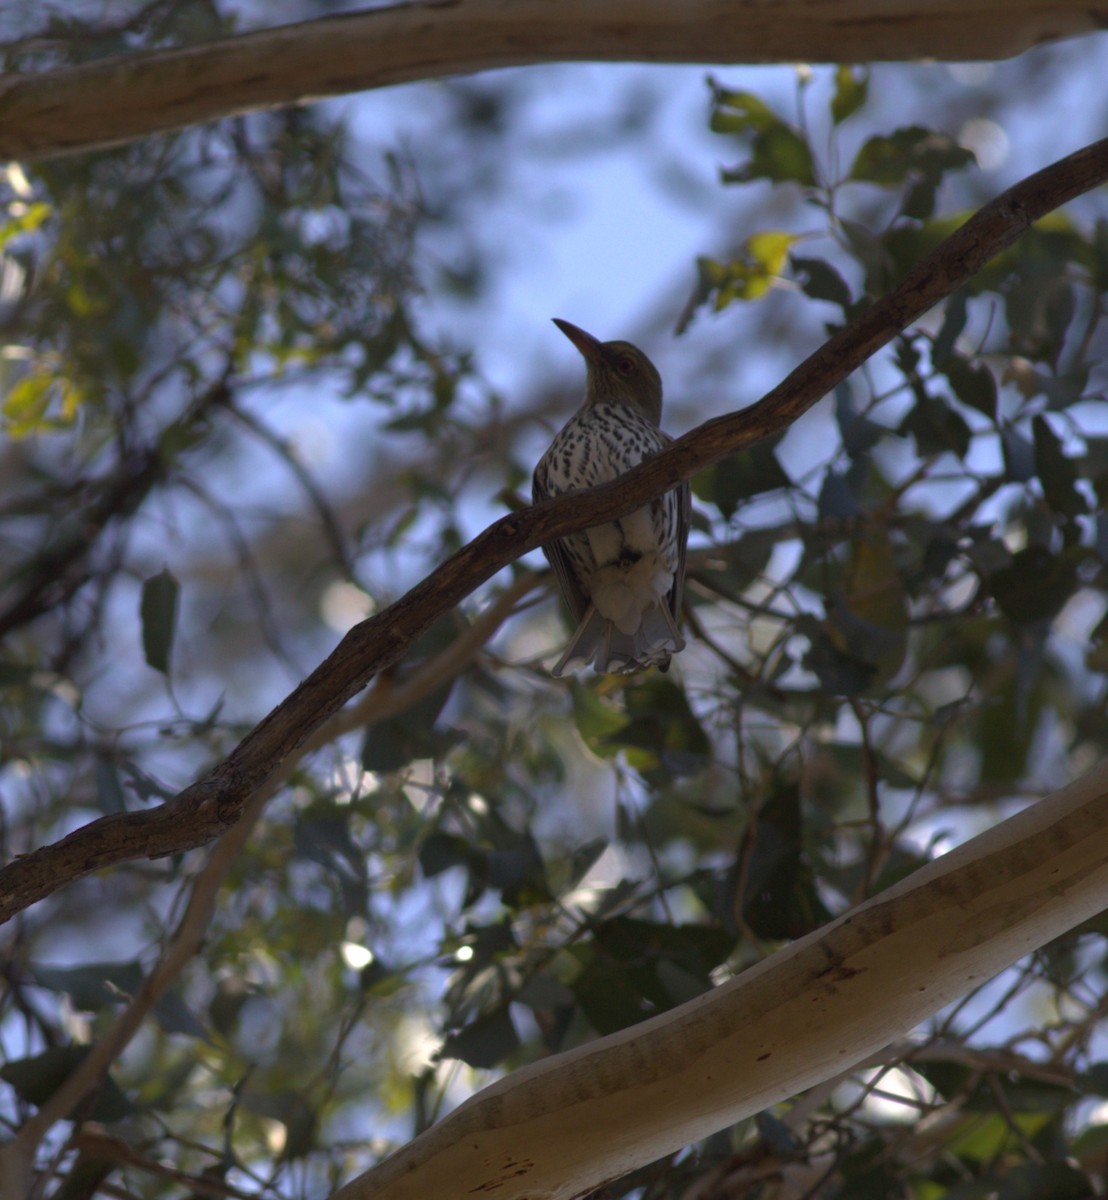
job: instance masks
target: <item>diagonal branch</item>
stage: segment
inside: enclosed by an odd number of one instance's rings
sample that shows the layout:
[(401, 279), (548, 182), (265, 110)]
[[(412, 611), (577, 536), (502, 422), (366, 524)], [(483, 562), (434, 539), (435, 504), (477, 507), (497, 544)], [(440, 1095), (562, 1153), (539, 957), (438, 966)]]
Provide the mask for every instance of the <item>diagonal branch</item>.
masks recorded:
[(707, 422), (619, 480), (512, 513), (496, 521), (392, 605), (351, 629), (325, 661), (243, 739), (223, 762), (171, 800), (149, 811), (101, 817), (53, 844), (22, 857), (0, 870), (0, 922), (90, 872), (124, 861), (176, 853), (212, 840), (237, 821), (249, 798), (313, 732), (378, 673), (397, 661), (432, 623), (519, 556), (559, 536), (621, 517), (725, 456), (784, 430), (900, 331), (974, 276), (986, 263), (1014, 242), (1036, 219), (1108, 180), (1108, 139), (1103, 139), (1032, 175), (986, 205), (921, 262), (895, 288), (831, 338), (758, 403)]
[(464, 0), (411, 0), (405, 3), (270, 28), (191, 46), (107, 58), (64, 70), (6, 77), (0, 83), (0, 159), (45, 158), (103, 147), (251, 111), (306, 103), (323, 97), (452, 74), (555, 61), (621, 61), (726, 63), (807, 62), (909, 59), (1008, 58), (1050, 39), (1096, 31), (1099, 26), (1095, 5), (1083, 0), (920, 0), (890, 12), (889, 0), (778, 0), (773, 4), (732, 4), (719, 0), (637, 0), (630, 14), (626, 0)]

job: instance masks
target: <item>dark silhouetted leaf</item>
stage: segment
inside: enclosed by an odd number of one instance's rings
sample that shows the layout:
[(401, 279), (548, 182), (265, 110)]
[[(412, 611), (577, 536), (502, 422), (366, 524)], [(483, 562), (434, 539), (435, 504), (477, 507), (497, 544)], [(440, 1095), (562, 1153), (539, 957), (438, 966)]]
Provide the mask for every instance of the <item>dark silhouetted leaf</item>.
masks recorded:
[(671, 777), (694, 773), (703, 768), (710, 755), (711, 745), (682, 688), (666, 678), (655, 675), (646, 677), (625, 692), (625, 702), (629, 721), (606, 739), (609, 743), (621, 746), (628, 752), (628, 761), (640, 771), (647, 780), (660, 783)]
[(956, 399), (995, 422), (997, 406), (997, 385), (990, 369), (983, 363), (972, 363), (962, 355), (952, 352), (944, 360), (940, 369), (949, 381)]
[(954, 351), (957, 339), (965, 328), (968, 312), (967, 293), (959, 290), (947, 299), (944, 309), (943, 322), (934, 340), (932, 348), (932, 359), (936, 366), (941, 368)]
[(1025, 482), (1035, 477), (1035, 453), (1033, 445), (1012, 426), (1005, 426), (1001, 432), (1006, 477), (1013, 482)]
[(831, 916), (817, 894), (813, 872), (804, 852), (799, 788), (793, 781), (780, 784), (759, 810), (752, 852), (732, 870), (732, 885), (745, 878), (745, 890), (741, 900), (744, 921), (757, 936), (774, 939), (796, 938), (825, 922)]
[(845, 311), (849, 310), (853, 303), (849, 287), (835, 268), (823, 260), (792, 255), (790, 261), (794, 271), (800, 279), (802, 291), (812, 299), (826, 301), (836, 304)]
[(153, 1012), (160, 1028), (166, 1033), (183, 1035), (206, 1041), (211, 1041), (207, 1031), (185, 1002), (177, 990), (173, 989), (161, 997), (154, 1007)]
[(574, 848), (571, 855), (569, 865), (569, 880), (570, 886), (575, 886), (583, 879), (607, 849), (610, 841), (606, 838), (595, 838)]
[(401, 713), (375, 722), (367, 729), (362, 750), (363, 769), (381, 772), (398, 770), (417, 758), (432, 758), (442, 753), (457, 741), (456, 735), (438, 732), (434, 728), (435, 722), (448, 700), (453, 688), (453, 679)]
[(428, 836), (421, 845), (419, 853), (419, 861), (421, 869), (426, 877), (434, 877), (455, 866), (469, 866), (474, 849), (469, 841), (457, 835), (440, 832), (435, 832)]
[(722, 172), (722, 182), (741, 184), (761, 179), (776, 183), (793, 182), (806, 186), (815, 186), (816, 181), (813, 158), (807, 141), (794, 129), (781, 122), (756, 135), (752, 140), (750, 157), (743, 165)]
[(796, 631), (808, 637), (809, 646), (801, 661), (804, 666), (816, 674), (823, 690), (830, 695), (848, 696), (863, 693), (877, 674), (877, 667), (872, 663), (849, 653), (840, 637), (833, 638), (817, 619), (806, 614), (796, 621)]
[(1017, 622), (1026, 623), (1053, 617), (1069, 599), (1076, 585), (1076, 562), (1071, 554), (1057, 555), (1040, 546), (1030, 546), (1013, 555), (1011, 563), (988, 577), (988, 586), (1006, 616)]
[(36, 964), (30, 966), (30, 974), (39, 986), (69, 995), (76, 1009), (95, 1013), (106, 1006), (127, 1002), (140, 986), (145, 975), (136, 962), (115, 962), (87, 964), (69, 967), (54, 967)]
[(780, 123), (780, 119), (766, 103), (753, 93), (742, 90), (733, 90), (720, 87), (711, 79), (713, 110), (710, 120), (710, 128), (716, 133), (741, 134), (763, 131)]
[(168, 676), (171, 651), (175, 633), (179, 594), (179, 585), (167, 568), (157, 575), (149, 578), (143, 584), (141, 600), (141, 616), (143, 647), (146, 662), (155, 669)]
[(126, 807), (123, 789), (116, 764), (112, 759), (102, 756), (97, 756), (94, 769), (97, 801), (97, 806), (105, 815), (125, 811)]
[(921, 395), (902, 423), (900, 429), (915, 439), (918, 452), (921, 456), (937, 455), (945, 451), (951, 452), (961, 459), (968, 451), (972, 433), (964, 418), (942, 400), (935, 397)]
[(545, 867), (536, 842), (529, 832), (525, 830), (517, 833), (513, 832), (508, 844), (499, 846), (488, 854), (486, 862), (486, 880), (489, 886), (500, 891), (504, 902), (512, 908), (548, 902), (552, 897), (545, 873)]
[(899, 184), (911, 175), (920, 175), (929, 179), (938, 179), (947, 171), (965, 168), (974, 162), (974, 155), (945, 134), (917, 126), (900, 128), (888, 137), (880, 135), (869, 138), (861, 148), (851, 169), (850, 179), (889, 185)]
[(886, 428), (854, 412), (851, 403), (851, 391), (848, 383), (840, 383), (835, 390), (835, 416), (846, 452), (852, 459), (865, 454), (883, 436), (889, 432)]
[(1067, 1162), (1030, 1162), (1016, 1165), (1006, 1175), (997, 1195), (997, 1200), (1087, 1200), (1096, 1193), (1088, 1176)]
[[(0, 1078), (9, 1083), (23, 1100), (36, 1106), (44, 1104), (81, 1064), (89, 1053), (89, 1046), (71, 1045), (50, 1048), (32, 1057), (9, 1061), (0, 1067)], [(133, 1113), (134, 1107), (109, 1075), (98, 1088), (95, 1100), (87, 1114), (90, 1119), (106, 1123), (121, 1120)]]
[(1036, 416), (1032, 423), (1036, 469), (1046, 501), (1055, 512), (1067, 517), (1073, 517), (1085, 513), (1088, 507), (1084, 497), (1076, 486), (1077, 472), (1073, 461), (1065, 455), (1060, 441), (1044, 417)]
[(850, 520), (861, 516), (862, 510), (848, 477), (840, 472), (828, 471), (824, 478), (818, 501), (818, 511), (820, 519)]
[(789, 486), (791, 481), (777, 459), (773, 445), (762, 443), (731, 456), (695, 476), (692, 483), (695, 494), (702, 499), (715, 504), (725, 518), (730, 520), (741, 501), (758, 494)]
[(520, 1041), (506, 1006), (481, 1017), (445, 1039), (438, 1056), (443, 1059), (458, 1059), (475, 1068), (493, 1068), (518, 1050)]
[(1092, 1062), (1080, 1075), (1080, 1085), (1087, 1093), (1108, 1097), (1108, 1061), (1101, 1061)]

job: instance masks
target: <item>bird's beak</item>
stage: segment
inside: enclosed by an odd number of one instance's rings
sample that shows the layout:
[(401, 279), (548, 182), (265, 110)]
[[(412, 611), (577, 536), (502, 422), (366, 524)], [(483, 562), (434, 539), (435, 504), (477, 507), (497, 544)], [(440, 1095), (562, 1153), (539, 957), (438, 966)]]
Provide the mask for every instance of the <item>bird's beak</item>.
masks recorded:
[(575, 346), (588, 362), (599, 363), (604, 360), (603, 346), (600, 341), (582, 329), (563, 319), (554, 318), (553, 322)]

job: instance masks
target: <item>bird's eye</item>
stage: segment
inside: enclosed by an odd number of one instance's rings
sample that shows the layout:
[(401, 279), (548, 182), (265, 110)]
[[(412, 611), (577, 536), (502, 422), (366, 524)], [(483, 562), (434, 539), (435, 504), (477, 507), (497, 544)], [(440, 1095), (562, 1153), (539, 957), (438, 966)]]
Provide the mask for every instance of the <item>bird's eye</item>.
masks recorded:
[(617, 365), (620, 373), (626, 376), (632, 375), (635, 371), (636, 367), (633, 359), (627, 356), (623, 356), (619, 361)]

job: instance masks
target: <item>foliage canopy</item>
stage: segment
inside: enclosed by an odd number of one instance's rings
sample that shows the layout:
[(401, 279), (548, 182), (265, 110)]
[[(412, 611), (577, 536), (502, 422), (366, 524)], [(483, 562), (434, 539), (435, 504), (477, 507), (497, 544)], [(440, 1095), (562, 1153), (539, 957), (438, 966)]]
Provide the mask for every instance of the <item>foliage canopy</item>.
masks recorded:
[[(1104, 420), (1108, 219), (1081, 205), (1052, 216), (853, 377), (794, 430), (697, 475), (687, 608), (691, 646), (670, 675), (552, 681), (542, 669), (563, 632), (534, 561), (520, 564), (431, 631), (349, 719), (297, 760), (237, 855), (199, 951), (95, 1092), (40, 1148), (49, 1195), (319, 1195), (419, 1130), (489, 1076), (677, 1006), (897, 880), (947, 846), (1105, 755), (1108, 426)], [(371, 155), (342, 116), (315, 109), (241, 119), (96, 155), (7, 168), (0, 183), (2, 495), (0, 499), (0, 792), (6, 860), (102, 815), (157, 804), (220, 759), (358, 615), (390, 601), (525, 481), (542, 438), (538, 406), (569, 410), (571, 395), (537, 385), (509, 402), (481, 373), (479, 355), (434, 333), (429, 301), (450, 288), (468, 304), (486, 303), (482, 255), (436, 264), (428, 245), (463, 230), (510, 137), (513, 85), (451, 85), (451, 141), (489, 173), (466, 178), (443, 152)], [(1106, 1185), (1105, 915), (950, 1008), (876, 1064), (613, 1185), (606, 1194), (864, 1197), (1080, 1197)], [(939, 96), (927, 124), (889, 120), (895, 78), (845, 67), (796, 77), (795, 108), (720, 79), (709, 84), (723, 186), (742, 192), (753, 230), (701, 258), (679, 326), (691, 335), (713, 321), (752, 359), (776, 330), (784, 344), (847, 324), (965, 218), (984, 185)], [(206, 857), (198, 852), (117, 869), (62, 890), (8, 927), (0, 1015), (0, 1121), (12, 1131), (76, 1069), (167, 944)], [(8, 69), (41, 69), (113, 47), (65, 24), (8, 48)], [(207, 5), (151, 4), (116, 38), (184, 42), (212, 32)], [(740, 403), (733, 358), (697, 385), (719, 411)], [(464, 187), (453, 197), (422, 190), (435, 169)]]

